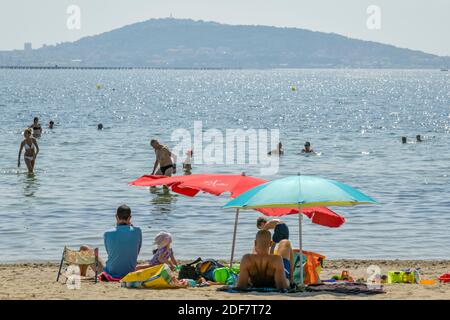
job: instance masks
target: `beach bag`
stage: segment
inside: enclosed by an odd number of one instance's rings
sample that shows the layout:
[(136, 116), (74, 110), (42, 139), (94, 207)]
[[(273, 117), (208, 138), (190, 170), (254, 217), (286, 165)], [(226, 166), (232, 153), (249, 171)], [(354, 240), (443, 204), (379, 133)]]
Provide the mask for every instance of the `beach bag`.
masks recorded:
[(162, 289), (179, 288), (180, 285), (174, 274), (166, 264), (162, 264), (133, 272), (126, 275), (121, 281), (121, 287), (132, 288), (139, 288)]
[[(304, 284), (308, 285), (321, 283), (320, 276), (323, 266), (323, 262), (326, 257), (317, 253), (308, 251), (303, 251), (302, 259), (302, 263), (304, 275)], [(295, 249), (294, 252), (294, 259), (295, 263), (294, 274), (294, 282), (299, 285), (300, 275), (300, 259), (299, 250)]]
[(198, 259), (190, 263), (183, 265), (180, 266), (179, 274), (178, 279), (187, 279), (198, 280), (201, 276), (198, 272), (195, 266), (192, 266), (195, 264), (199, 262), (201, 262), (201, 258), (198, 258)]
[(214, 276), (214, 270), (218, 268), (223, 268), (224, 266), (216, 260), (212, 259), (207, 259), (198, 264), (197, 263), (196, 269), (199, 274), (207, 280), (211, 281), (215, 281)]

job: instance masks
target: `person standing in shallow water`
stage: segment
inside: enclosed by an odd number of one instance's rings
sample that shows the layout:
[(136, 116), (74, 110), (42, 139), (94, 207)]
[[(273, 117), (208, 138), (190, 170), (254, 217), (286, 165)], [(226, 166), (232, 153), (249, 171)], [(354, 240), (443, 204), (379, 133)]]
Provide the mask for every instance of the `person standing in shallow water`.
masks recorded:
[(192, 170), (192, 161), (193, 153), (192, 149), (188, 149), (186, 153), (186, 157), (184, 161), (183, 162), (183, 168), (185, 175), (190, 175)]
[[(176, 166), (175, 164), (176, 160), (176, 156), (167, 148), (169, 147), (160, 144), (157, 140), (153, 139), (149, 142), (155, 152), (156, 159), (155, 160), (152, 175), (154, 175), (156, 170), (156, 175), (164, 175), (169, 177), (176, 173)], [(156, 169), (160, 166), (157, 172)]]
[(42, 133), (42, 128), (39, 122), (39, 118), (37, 117), (35, 117), (33, 121), (33, 124), (30, 125), (29, 128), (32, 129), (32, 134), (34, 138), (38, 138), (41, 137)]
[(39, 147), (36, 140), (32, 135), (32, 131), (30, 127), (24, 130), (24, 139), (20, 145), (18, 157), (18, 166), (20, 169), (20, 160), (21, 154), (23, 149), (25, 149), (24, 156), (24, 160), (28, 170), (28, 173), (31, 174), (34, 172), (35, 161), (38, 153), (39, 153)]

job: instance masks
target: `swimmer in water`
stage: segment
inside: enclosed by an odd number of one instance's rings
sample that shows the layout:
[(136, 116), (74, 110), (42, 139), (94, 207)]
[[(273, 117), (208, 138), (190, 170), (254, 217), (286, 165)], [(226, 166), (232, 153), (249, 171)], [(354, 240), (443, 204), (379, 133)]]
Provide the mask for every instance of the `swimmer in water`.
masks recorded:
[(42, 128), (39, 122), (39, 118), (37, 117), (35, 117), (33, 121), (33, 124), (30, 125), (29, 128), (32, 129), (32, 135), (34, 138), (38, 138), (41, 137), (42, 132)]
[(401, 136), (401, 140), (403, 144), (406, 144), (407, 142), (407, 137), (403, 136), (402, 138)]
[(284, 153), (282, 146), (282, 144), (283, 143), (279, 142), (277, 148), (277, 149), (272, 150), (268, 152), (268, 155), (283, 155)]
[(151, 147), (154, 149), (156, 157), (153, 168), (152, 175), (154, 174), (159, 165), (159, 168), (156, 174), (159, 175), (171, 176), (176, 173), (176, 157), (168, 148), (168, 147), (161, 144), (153, 138), (150, 142)]
[(51, 120), (48, 125), (49, 130), (50, 129), (53, 129), (54, 127), (54, 122), (55, 121)]
[(103, 125), (104, 124), (100, 123), (97, 125), (97, 129), (99, 130), (103, 130)]
[(303, 148), (301, 152), (304, 153), (314, 153), (316, 152), (312, 149), (311, 148), (310, 142), (308, 141), (306, 141), (304, 145), (304, 150)]
[(421, 136), (422, 135), (417, 135), (416, 138), (416, 142), (423, 142), (423, 140)]
[(32, 131), (31, 128), (27, 128), (24, 132), (24, 140), (21, 142), (18, 157), (18, 167), (20, 167), (20, 159), (22, 151), (22, 149), (25, 149), (24, 156), (24, 160), (27, 166), (28, 172), (30, 174), (32, 174), (34, 170), (35, 162), (37, 156), (39, 152), (39, 147), (36, 140), (32, 135)]

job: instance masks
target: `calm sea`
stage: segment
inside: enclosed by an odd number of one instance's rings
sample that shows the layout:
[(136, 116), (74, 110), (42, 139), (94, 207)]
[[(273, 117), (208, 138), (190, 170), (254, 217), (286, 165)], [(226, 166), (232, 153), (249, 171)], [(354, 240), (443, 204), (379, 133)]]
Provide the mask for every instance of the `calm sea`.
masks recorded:
[[(40, 260), (58, 260), (65, 244), (74, 247), (84, 244), (99, 246), (105, 258), (102, 233), (113, 226), (116, 206), (126, 202), (132, 209), (134, 224), (142, 228), (144, 237), (140, 259), (150, 259), (153, 237), (158, 231), (167, 230), (173, 233), (175, 254), (180, 258), (212, 257), (228, 258), (231, 246), (234, 212), (220, 209), (229, 198), (203, 195), (192, 198), (129, 186), (128, 182), (151, 171), (154, 155), (148, 140), (156, 136), (171, 147), (176, 143), (170, 139), (173, 129), (182, 128), (192, 131), (194, 122), (201, 119), (204, 129), (216, 128), (224, 132), (229, 128), (279, 129), (286, 154), (281, 160), (278, 174), (267, 179), (301, 173), (336, 179), (358, 188), (377, 199), (381, 205), (334, 209), (348, 220), (340, 229), (330, 229), (304, 221), (304, 248), (322, 253), (330, 258), (368, 258), (431, 259), (450, 258), (450, 73), (435, 70), (421, 71), (387, 70), (332, 70), (138, 71), (0, 70), (0, 262)], [(40, 150), (34, 178), (27, 177), (23, 161), (19, 172), (16, 167), (18, 148), (22, 138), (21, 131), (38, 115), (44, 125), (53, 119), (57, 124), (53, 131), (47, 130), (39, 140)], [(238, 228), (238, 256), (250, 250), (255, 232), (256, 211), (242, 212)], [(239, 173), (244, 171), (249, 175), (260, 175), (257, 165), (194, 165), (194, 173)], [(303, 157), (298, 151), (307, 139), (321, 156)], [(293, 240), (297, 243), (297, 217), (286, 217)], [(400, 137), (405, 135), (413, 142), (417, 134), (423, 135), (425, 142), (401, 144)], [(96, 124), (104, 123), (105, 130), (97, 131)]]

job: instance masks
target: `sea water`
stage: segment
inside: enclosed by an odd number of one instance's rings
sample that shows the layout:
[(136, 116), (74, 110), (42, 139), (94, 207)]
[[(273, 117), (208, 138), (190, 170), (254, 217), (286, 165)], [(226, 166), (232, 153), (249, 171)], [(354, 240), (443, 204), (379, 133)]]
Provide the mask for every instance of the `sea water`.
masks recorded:
[[(148, 140), (156, 137), (171, 148), (177, 143), (170, 138), (175, 129), (183, 128), (191, 132), (195, 121), (202, 121), (203, 129), (278, 129), (285, 150), (277, 174), (262, 178), (271, 179), (300, 173), (335, 179), (356, 187), (379, 201), (379, 205), (331, 208), (346, 218), (346, 224), (334, 229), (312, 224), (306, 217), (303, 222), (304, 248), (321, 253), (330, 258), (449, 259), (450, 253), (450, 74), (436, 70), (61, 70), (0, 70), (0, 262), (58, 260), (65, 245), (75, 248), (83, 243), (99, 248), (104, 258), (103, 232), (115, 225), (115, 209), (124, 202), (132, 208), (133, 224), (142, 228), (144, 238), (140, 259), (150, 259), (154, 235), (162, 230), (172, 232), (174, 239), (173, 247), (177, 258), (227, 258), (230, 252), (235, 211), (220, 209), (229, 197), (201, 194), (193, 198), (146, 188), (128, 186), (128, 182), (152, 170), (154, 155)], [(17, 170), (17, 157), (23, 129), (31, 123), (34, 116), (39, 116), (45, 131), (38, 141), (40, 149), (34, 177), (27, 176), (24, 162)], [(237, 230), (237, 257), (250, 251), (256, 230), (255, 222), (259, 214), (253, 211), (242, 211)], [(242, 173), (260, 176), (258, 165), (234, 164), (194, 165), (193, 173)], [(294, 245), (298, 243), (298, 217), (283, 217), (289, 227)], [(321, 155), (305, 157), (299, 153), (305, 141), (310, 141), (312, 146)], [(57, 123), (52, 131), (45, 128), (51, 119)], [(424, 143), (413, 143), (417, 134), (424, 136)], [(401, 136), (407, 136), (411, 143), (401, 144)], [(106, 129), (98, 132), (97, 124), (101, 122)]]

